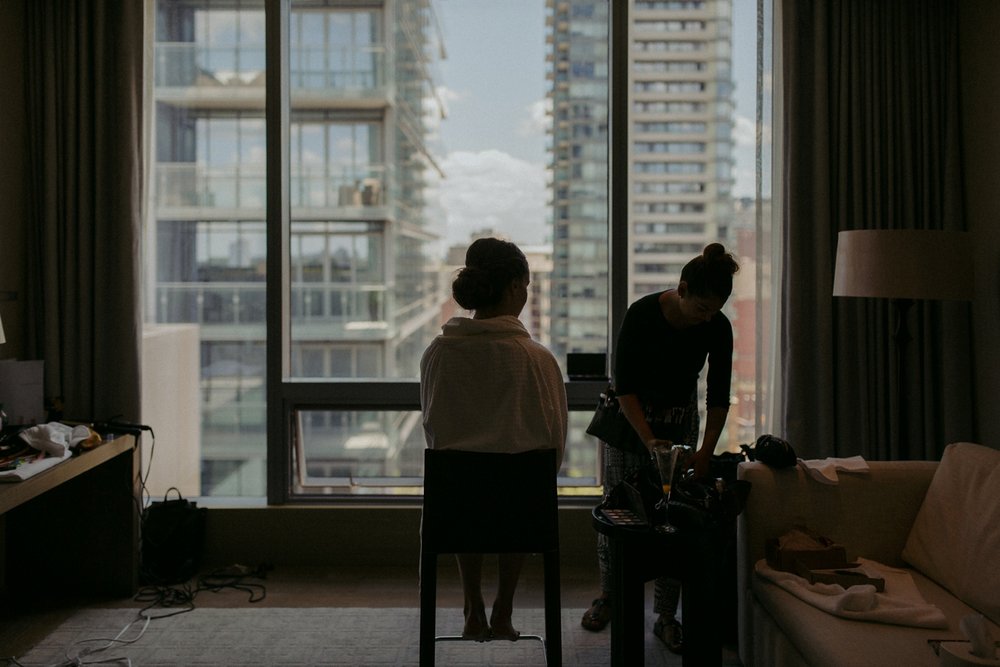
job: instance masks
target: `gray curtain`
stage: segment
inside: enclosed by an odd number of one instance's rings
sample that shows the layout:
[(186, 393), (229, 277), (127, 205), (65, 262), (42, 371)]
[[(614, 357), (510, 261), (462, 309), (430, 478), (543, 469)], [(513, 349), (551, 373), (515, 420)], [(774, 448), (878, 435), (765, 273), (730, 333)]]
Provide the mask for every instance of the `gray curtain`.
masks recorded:
[[(891, 303), (885, 300), (831, 297), (838, 231), (856, 229), (963, 229), (957, 0), (783, 0), (781, 60), (784, 83), (782, 176), (784, 189), (781, 348), (783, 376), (784, 433), (803, 458), (862, 455), (871, 459), (937, 459), (948, 442), (973, 438), (970, 305), (958, 302), (916, 302), (907, 317), (912, 340), (896, 364)], [(895, 388), (898, 370), (905, 371), (898, 393)]]
[(127, 420), (139, 420), (139, 249), (142, 181), (141, 158), (143, 3), (126, 0), (25, 0), (26, 60), (30, 221), (27, 243), (28, 356), (45, 360), (45, 396), (62, 402), (65, 419), (102, 420), (118, 415)]

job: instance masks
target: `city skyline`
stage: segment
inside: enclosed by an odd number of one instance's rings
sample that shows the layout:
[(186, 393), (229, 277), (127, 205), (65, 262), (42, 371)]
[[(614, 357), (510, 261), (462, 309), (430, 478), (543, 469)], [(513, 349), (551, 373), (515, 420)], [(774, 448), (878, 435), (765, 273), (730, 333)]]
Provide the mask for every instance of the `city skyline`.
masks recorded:
[[(431, 116), (445, 178), (432, 184), (444, 206), (449, 223), (442, 226), (445, 247), (466, 241), (470, 233), (485, 226), (501, 230), (514, 241), (531, 245), (551, 244), (551, 207), (546, 203), (549, 196), (549, 156), (546, 133), (552, 122), (545, 78), (545, 0), (510, 0), (500, 3), (487, 0), (438, 0), (436, 5), (447, 55), (440, 65), (441, 81), (437, 91), (449, 113), (442, 121)], [(756, 93), (751, 84), (755, 81), (756, 3), (749, 0), (733, 0), (733, 50), (744, 57), (733, 59), (734, 109), (733, 121), (734, 197), (753, 197), (755, 191), (754, 170)], [(517, 192), (520, 196), (512, 200), (509, 192)]]

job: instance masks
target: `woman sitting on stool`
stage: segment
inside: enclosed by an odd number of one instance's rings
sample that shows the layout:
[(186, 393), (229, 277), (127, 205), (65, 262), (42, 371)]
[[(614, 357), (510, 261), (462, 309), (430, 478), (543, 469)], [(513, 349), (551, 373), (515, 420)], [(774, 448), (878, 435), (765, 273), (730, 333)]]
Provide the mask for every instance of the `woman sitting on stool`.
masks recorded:
[[(421, 361), (421, 402), (425, 435), (428, 448), (511, 453), (539, 449), (555, 448), (561, 466), (567, 431), (567, 400), (561, 371), (552, 353), (531, 338), (518, 317), (526, 302), (529, 273), (526, 257), (515, 244), (493, 238), (477, 239), (467, 251), (465, 268), (461, 269), (451, 288), (458, 305), (474, 313), (473, 317), (452, 317), (425, 351)], [(481, 588), (482, 554), (457, 554), (463, 589), (465, 623), (462, 637), (479, 641), (494, 639), (516, 640), (520, 634), (512, 626), (513, 598), (524, 558), (524, 554), (498, 554), (498, 580), (496, 596), (488, 622)]]

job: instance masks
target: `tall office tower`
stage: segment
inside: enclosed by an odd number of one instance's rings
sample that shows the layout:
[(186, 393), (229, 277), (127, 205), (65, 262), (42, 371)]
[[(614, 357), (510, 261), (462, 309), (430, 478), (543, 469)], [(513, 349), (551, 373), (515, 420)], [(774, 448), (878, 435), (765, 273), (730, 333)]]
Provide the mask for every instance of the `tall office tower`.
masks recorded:
[[(710, 241), (727, 240), (731, 216), (732, 163), (731, 0), (630, 0), (628, 156), (629, 184), (629, 218), (611, 224), (628, 225), (629, 301), (676, 284), (684, 264)], [(605, 352), (607, 337), (607, 170), (608, 2), (547, 0), (550, 30), (553, 125), (552, 162), (554, 191), (553, 344), (556, 352)]]
[(608, 173), (608, 46), (609, 4), (603, 0), (547, 0), (548, 77), (551, 82), (549, 94), (552, 104), (552, 156), (553, 250), (551, 284), (551, 350), (564, 366), (567, 352), (605, 352), (607, 346), (609, 313), (607, 195)]
[[(344, 2), (340, 0), (292, 0), (289, 24), (290, 163), (291, 373), (296, 378), (416, 378), (421, 351), (437, 331), (440, 293), (438, 277), (428, 269), (426, 247), (437, 239), (425, 223), (423, 194), (425, 170), (437, 168), (424, 143), (426, 102), (434, 95), (429, 66), (435, 34), (430, 0)], [(151, 243), (155, 245), (149, 278), (149, 319), (158, 323), (194, 323), (200, 335), (200, 381), (201, 411), (201, 492), (206, 495), (263, 495), (265, 491), (265, 81), (264, 0), (157, 0), (155, 21), (154, 164)], [(406, 439), (409, 434), (377, 422), (388, 415), (316, 411), (303, 418), (305, 475), (321, 478), (358, 472), (335, 469), (350, 434), (362, 431)]]

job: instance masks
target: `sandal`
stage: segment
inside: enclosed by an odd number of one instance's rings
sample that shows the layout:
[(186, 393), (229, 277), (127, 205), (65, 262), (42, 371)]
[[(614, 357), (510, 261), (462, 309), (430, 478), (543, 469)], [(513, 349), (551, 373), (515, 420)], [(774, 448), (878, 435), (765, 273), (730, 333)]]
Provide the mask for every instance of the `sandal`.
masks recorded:
[(601, 597), (594, 600), (590, 609), (585, 612), (581, 624), (585, 629), (595, 632), (603, 630), (609, 622), (611, 617), (610, 600), (605, 597)]
[(683, 630), (680, 622), (674, 618), (666, 618), (660, 617), (654, 624), (653, 632), (656, 637), (661, 640), (672, 653), (679, 654), (683, 653)]

